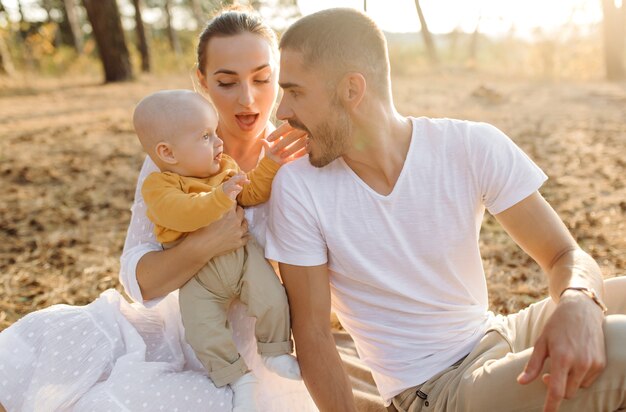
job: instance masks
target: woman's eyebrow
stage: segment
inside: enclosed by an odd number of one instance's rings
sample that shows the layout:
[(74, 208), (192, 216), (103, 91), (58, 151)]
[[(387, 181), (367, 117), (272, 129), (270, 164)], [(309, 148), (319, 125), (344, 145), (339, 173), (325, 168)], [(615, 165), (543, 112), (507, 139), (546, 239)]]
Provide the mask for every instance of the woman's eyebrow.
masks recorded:
[[(219, 74), (237, 75), (238, 73), (232, 70), (226, 69), (218, 69), (213, 73), (214, 75)], [(255, 73), (264, 69), (270, 66), (269, 63), (265, 63), (251, 70), (252, 73)]]

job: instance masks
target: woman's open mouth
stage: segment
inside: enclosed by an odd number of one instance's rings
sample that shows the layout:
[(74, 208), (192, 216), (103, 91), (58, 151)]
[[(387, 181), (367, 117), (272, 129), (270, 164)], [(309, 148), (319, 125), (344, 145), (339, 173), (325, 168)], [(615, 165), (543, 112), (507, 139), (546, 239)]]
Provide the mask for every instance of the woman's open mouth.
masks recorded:
[(253, 130), (260, 114), (256, 113), (257, 114), (239, 114), (235, 115), (239, 128), (244, 131), (249, 131)]

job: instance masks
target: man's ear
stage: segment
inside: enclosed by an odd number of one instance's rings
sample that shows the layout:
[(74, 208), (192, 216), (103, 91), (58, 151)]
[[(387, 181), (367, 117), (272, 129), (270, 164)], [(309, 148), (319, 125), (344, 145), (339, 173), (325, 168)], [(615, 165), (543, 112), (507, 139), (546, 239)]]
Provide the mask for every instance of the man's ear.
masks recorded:
[(156, 145), (155, 150), (156, 154), (159, 159), (166, 164), (171, 165), (178, 163), (174, 153), (170, 144), (166, 142), (160, 142)]
[(365, 78), (361, 73), (355, 72), (348, 72), (343, 76), (338, 85), (338, 98), (346, 109), (354, 109), (358, 107), (365, 95), (367, 86)]

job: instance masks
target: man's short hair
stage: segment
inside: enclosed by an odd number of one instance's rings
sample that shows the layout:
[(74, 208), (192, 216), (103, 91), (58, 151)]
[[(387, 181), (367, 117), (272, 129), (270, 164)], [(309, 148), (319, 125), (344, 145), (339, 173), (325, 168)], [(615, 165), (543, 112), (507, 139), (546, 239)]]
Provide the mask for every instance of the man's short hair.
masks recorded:
[(389, 97), (389, 64), (386, 40), (383, 33), (373, 20), (357, 10), (349, 8), (336, 8), (325, 10), (303, 17), (291, 26), (283, 35), (280, 42), (280, 49), (296, 51), (303, 54), (304, 64), (309, 67), (333, 74), (336, 81), (347, 72), (359, 72), (365, 77), (369, 89), (382, 97)]

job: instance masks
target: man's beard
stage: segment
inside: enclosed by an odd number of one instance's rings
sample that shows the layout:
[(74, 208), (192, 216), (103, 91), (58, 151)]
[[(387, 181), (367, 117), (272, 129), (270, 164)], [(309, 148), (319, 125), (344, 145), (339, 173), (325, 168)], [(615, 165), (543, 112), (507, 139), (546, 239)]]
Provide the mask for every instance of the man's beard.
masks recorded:
[[(315, 167), (321, 168), (327, 165), (345, 153), (349, 148), (348, 140), (352, 132), (352, 124), (348, 115), (340, 105), (334, 105), (336, 109), (335, 121), (326, 120), (315, 128), (314, 132), (307, 131), (314, 147), (311, 147), (309, 154), (309, 162)], [(318, 153), (314, 154), (314, 148)]]

